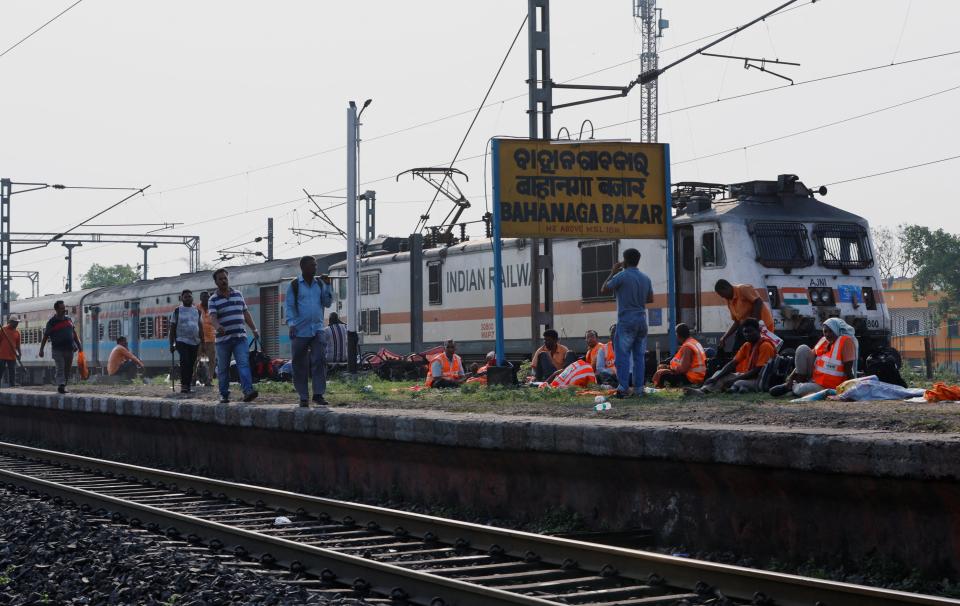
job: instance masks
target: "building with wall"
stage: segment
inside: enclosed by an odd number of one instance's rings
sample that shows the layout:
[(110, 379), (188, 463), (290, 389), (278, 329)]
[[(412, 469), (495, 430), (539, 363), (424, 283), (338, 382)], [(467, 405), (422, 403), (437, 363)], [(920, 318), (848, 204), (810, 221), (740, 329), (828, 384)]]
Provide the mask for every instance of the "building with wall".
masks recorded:
[(884, 296), (890, 315), (892, 327), (892, 346), (899, 350), (906, 363), (918, 368), (924, 366), (925, 352), (924, 340), (929, 338), (935, 366), (947, 368), (960, 373), (960, 320), (955, 318), (947, 319), (939, 318), (936, 309), (939, 295), (934, 292), (918, 299), (914, 298), (911, 279), (892, 279), (885, 283)]

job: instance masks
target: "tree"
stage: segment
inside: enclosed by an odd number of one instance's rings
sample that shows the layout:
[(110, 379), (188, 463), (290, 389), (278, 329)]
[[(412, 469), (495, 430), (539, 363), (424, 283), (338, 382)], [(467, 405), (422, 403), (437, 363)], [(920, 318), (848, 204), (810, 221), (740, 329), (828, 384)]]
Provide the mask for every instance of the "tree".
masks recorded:
[(904, 228), (903, 248), (907, 257), (917, 270), (913, 278), (913, 290), (916, 297), (922, 296), (934, 290), (940, 294), (938, 310), (941, 315), (949, 317), (960, 314), (960, 236), (948, 233), (941, 229), (934, 231), (922, 226), (911, 225)]
[(906, 225), (901, 224), (895, 229), (888, 227), (871, 227), (875, 256), (875, 260), (882, 279), (892, 278), (911, 277), (917, 268), (911, 261), (904, 248)]
[(126, 285), (135, 282), (140, 279), (140, 275), (133, 266), (125, 264), (119, 264), (111, 266), (104, 266), (96, 263), (91, 265), (88, 271), (81, 276), (81, 288), (91, 288)]

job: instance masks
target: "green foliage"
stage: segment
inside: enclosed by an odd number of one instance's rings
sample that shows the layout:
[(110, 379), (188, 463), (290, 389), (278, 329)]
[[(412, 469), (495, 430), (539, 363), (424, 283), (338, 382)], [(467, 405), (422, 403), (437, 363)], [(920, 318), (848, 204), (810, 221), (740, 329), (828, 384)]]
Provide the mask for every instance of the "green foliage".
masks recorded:
[(140, 277), (137, 271), (132, 265), (120, 264), (109, 266), (104, 266), (96, 263), (91, 265), (88, 271), (81, 276), (81, 288), (93, 288), (128, 285), (136, 282)]
[(916, 297), (924, 296), (932, 291), (937, 291), (940, 296), (938, 310), (941, 315), (950, 316), (960, 314), (960, 236), (948, 233), (941, 229), (934, 231), (922, 226), (912, 225), (904, 227), (904, 251), (911, 262), (918, 268), (913, 280), (913, 290)]
[(0, 575), (0, 588), (4, 587), (11, 582), (11, 576), (16, 568), (14, 565), (9, 565)]

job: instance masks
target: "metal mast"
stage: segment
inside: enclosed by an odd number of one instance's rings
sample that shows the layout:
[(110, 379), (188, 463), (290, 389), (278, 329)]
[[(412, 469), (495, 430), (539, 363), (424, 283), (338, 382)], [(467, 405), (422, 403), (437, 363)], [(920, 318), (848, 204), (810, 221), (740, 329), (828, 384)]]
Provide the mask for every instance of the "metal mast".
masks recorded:
[[(658, 10), (656, 6), (656, 0), (633, 0), (633, 11), (634, 17), (640, 20), (641, 36), (641, 73), (654, 73), (658, 66), (657, 39), (662, 36), (662, 30), (667, 26), (667, 22), (658, 18)], [(655, 78), (641, 86), (641, 141), (649, 143), (658, 142), (658, 79)]]

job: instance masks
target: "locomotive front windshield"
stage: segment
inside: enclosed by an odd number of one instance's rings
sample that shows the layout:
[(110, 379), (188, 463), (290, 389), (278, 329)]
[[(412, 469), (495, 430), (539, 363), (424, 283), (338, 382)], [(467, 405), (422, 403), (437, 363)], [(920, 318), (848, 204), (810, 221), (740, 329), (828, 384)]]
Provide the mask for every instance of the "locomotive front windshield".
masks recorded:
[(865, 228), (858, 224), (850, 223), (830, 223), (826, 224), (817, 224), (814, 228), (813, 233), (817, 246), (820, 264), (825, 267), (835, 269), (862, 269), (872, 266), (873, 260), (868, 241), (868, 236)]
[(759, 222), (752, 225), (751, 232), (756, 248), (758, 261), (765, 267), (778, 268), (796, 268), (809, 266), (814, 262), (806, 226), (802, 223), (796, 222)]

